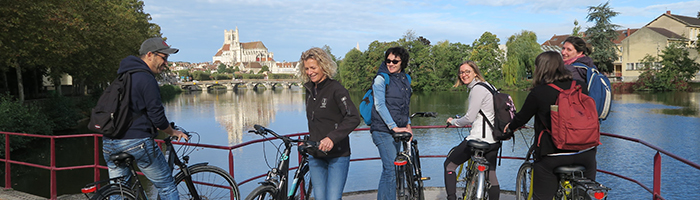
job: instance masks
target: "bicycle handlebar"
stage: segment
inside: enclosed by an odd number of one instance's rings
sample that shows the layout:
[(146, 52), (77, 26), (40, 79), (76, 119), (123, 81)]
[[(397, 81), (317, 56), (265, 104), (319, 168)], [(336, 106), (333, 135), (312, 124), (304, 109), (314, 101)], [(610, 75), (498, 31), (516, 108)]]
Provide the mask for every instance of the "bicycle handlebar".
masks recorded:
[[(281, 139), (286, 143), (291, 143), (293, 142), (302, 143), (297, 145), (298, 147), (298, 151), (303, 153), (307, 153), (309, 149), (318, 149), (320, 143), (315, 141), (312, 141), (308, 140), (308, 136), (306, 136), (302, 139), (293, 139), (289, 137), (285, 136), (282, 136), (278, 134), (272, 130), (260, 125), (256, 124), (254, 126), (254, 130), (250, 130), (248, 131), (262, 136), (263, 136), (267, 134), (268, 133), (279, 139)], [(325, 154), (328, 152), (320, 151)]]

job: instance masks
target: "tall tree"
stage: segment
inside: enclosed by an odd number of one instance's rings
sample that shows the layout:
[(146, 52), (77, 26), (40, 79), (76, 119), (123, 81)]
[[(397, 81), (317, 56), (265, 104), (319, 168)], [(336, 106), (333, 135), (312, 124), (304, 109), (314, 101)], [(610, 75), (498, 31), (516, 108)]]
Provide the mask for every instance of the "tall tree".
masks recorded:
[(480, 38), (474, 41), (472, 45), (473, 49), (468, 59), (476, 62), (479, 67), (481, 72), (485, 77), (483, 77), (490, 81), (501, 80), (503, 76), (501, 69), (503, 64), (504, 56), (504, 51), (499, 48), (499, 44), (500, 40), (496, 35), (491, 33), (487, 31), (482, 34)]
[(592, 6), (588, 8), (588, 14), (587, 18), (588, 22), (593, 22), (596, 24), (585, 31), (587, 39), (593, 48), (593, 52), (589, 56), (593, 59), (595, 64), (601, 71), (610, 72), (613, 68), (613, 62), (618, 58), (617, 51), (617, 47), (613, 42), (619, 36), (616, 30), (621, 26), (611, 23), (611, 18), (616, 16), (620, 13), (612, 10), (609, 6), (609, 2), (607, 2), (594, 7)]
[(336, 58), (336, 56), (332, 54), (332, 50), (330, 46), (326, 45), (322, 45), (324, 46), (320, 48), (322, 49), (330, 56), (333, 61), (337, 63), (338, 62), (338, 58)]
[(581, 37), (580, 32), (581, 30), (581, 26), (579, 26), (579, 23), (576, 19), (574, 22), (574, 28), (573, 28), (571, 36), (580, 37)]
[(358, 90), (367, 89), (362, 87), (360, 83), (364, 81), (363, 79), (368, 72), (362, 67), (366, 65), (362, 52), (354, 48), (352, 48), (349, 52), (345, 54), (343, 62), (339, 64), (339, 68), (337, 76), (342, 85), (350, 90)]
[(514, 86), (517, 82), (522, 81), (526, 78), (527, 74), (531, 74), (534, 70), (535, 63), (534, 63), (536, 56), (542, 52), (540, 46), (537, 42), (537, 37), (535, 33), (531, 31), (523, 30), (522, 32), (511, 36), (506, 43), (507, 49), (507, 59), (503, 71), (505, 84), (508, 86)]

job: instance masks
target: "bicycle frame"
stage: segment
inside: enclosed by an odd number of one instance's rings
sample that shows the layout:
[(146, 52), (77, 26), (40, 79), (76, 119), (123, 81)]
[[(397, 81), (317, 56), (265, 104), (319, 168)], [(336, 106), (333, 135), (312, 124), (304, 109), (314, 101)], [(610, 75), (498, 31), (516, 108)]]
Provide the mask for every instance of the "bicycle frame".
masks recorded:
[[(475, 152), (467, 162), (467, 171), (465, 175), (465, 179), (467, 182), (463, 196), (463, 199), (467, 200), (476, 199), (486, 199), (487, 195), (487, 191), (490, 186), (490, 184), (487, 179), (489, 167), (489, 163), (484, 156), (484, 148), (477, 148), (472, 145), (482, 146), (481, 142), (473, 141), (469, 141), (468, 146)], [(477, 190), (475, 191), (469, 191), (471, 190)]]

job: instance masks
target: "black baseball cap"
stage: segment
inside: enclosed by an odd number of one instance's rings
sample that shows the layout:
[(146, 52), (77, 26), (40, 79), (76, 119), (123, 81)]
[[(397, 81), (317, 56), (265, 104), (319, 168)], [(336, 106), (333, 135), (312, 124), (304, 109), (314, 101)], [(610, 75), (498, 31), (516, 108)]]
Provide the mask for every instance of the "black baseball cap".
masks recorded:
[(156, 52), (168, 54), (174, 54), (176, 53), (180, 50), (176, 48), (170, 48), (170, 47), (163, 39), (158, 37), (156, 37), (145, 40), (142, 44), (139, 51), (140, 55), (144, 55), (148, 53), (149, 52)]

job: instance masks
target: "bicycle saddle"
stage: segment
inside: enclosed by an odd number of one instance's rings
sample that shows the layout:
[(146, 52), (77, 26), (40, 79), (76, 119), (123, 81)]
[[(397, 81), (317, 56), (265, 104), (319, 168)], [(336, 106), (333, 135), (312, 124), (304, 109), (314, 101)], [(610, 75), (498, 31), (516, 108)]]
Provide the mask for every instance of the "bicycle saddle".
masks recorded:
[(488, 143), (475, 140), (469, 140), (467, 144), (471, 147), (475, 149), (484, 150), (485, 150), (489, 149), (489, 145)]
[(122, 153), (113, 154), (109, 156), (109, 160), (113, 162), (114, 162), (115, 165), (119, 165), (122, 163), (126, 163), (127, 160), (130, 161), (134, 159), (133, 155), (124, 152), (120, 152)]
[(407, 132), (402, 132), (398, 133), (394, 133), (393, 136), (394, 139), (407, 140), (412, 136), (412, 134)]
[(555, 168), (554, 171), (555, 174), (570, 174), (576, 172), (581, 172), (585, 171), (586, 168), (584, 166), (578, 165), (567, 165), (563, 166), (560, 166)]

